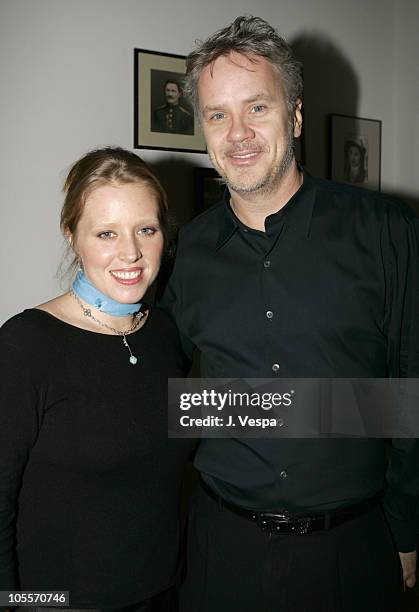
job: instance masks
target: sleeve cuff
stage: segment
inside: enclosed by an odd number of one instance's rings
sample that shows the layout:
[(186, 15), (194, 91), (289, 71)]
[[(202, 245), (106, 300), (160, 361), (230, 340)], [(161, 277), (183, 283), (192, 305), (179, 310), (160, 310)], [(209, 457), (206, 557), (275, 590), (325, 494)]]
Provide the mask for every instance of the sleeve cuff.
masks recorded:
[(385, 508), (385, 514), (391, 530), (398, 552), (411, 552), (416, 550), (418, 538), (417, 531), (417, 523), (415, 519), (405, 520), (395, 519)]

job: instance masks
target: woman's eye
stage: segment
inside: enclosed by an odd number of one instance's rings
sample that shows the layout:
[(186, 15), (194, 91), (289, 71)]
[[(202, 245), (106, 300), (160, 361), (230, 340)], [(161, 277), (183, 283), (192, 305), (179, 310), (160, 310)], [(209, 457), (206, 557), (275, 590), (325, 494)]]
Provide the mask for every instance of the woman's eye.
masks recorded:
[(98, 236), (99, 238), (104, 239), (108, 239), (113, 237), (114, 235), (114, 233), (110, 231), (105, 231), (98, 234)]
[(252, 107), (252, 112), (257, 113), (263, 112), (264, 111), (266, 107), (263, 105), (256, 105)]

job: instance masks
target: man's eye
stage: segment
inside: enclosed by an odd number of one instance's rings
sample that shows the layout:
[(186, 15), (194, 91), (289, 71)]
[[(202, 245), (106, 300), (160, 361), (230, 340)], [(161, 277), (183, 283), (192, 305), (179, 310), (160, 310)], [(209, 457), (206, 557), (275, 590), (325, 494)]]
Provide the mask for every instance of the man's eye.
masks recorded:
[(157, 228), (151, 227), (144, 227), (146, 228), (141, 228), (138, 233), (141, 235), (151, 236), (155, 234), (158, 230)]
[(217, 121), (223, 119), (225, 115), (224, 114), (224, 113), (219, 112), (210, 116), (210, 119), (213, 120)]
[(253, 105), (251, 112), (255, 113), (259, 113), (264, 111), (266, 108), (266, 106), (264, 105), (255, 105), (254, 107)]
[(111, 231), (105, 231), (98, 234), (98, 236), (99, 238), (104, 239), (108, 239), (113, 237), (114, 235), (115, 234)]

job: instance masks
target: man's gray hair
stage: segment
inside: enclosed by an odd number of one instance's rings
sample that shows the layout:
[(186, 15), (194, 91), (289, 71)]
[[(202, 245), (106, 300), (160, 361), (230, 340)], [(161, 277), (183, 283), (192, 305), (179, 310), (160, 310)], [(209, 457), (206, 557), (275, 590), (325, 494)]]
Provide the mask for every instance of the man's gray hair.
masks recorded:
[(184, 83), (184, 92), (191, 100), (195, 108), (199, 113), (198, 86), (199, 78), (203, 69), (214, 62), (219, 56), (227, 56), (232, 52), (236, 52), (246, 56), (251, 61), (253, 56), (266, 58), (271, 64), (278, 74), (285, 91), (287, 107), (290, 113), (294, 110), (297, 100), (302, 98), (303, 87), (302, 72), (302, 64), (296, 59), (290, 46), (271, 25), (261, 18), (252, 16), (239, 16), (230, 25), (218, 31), (204, 41), (196, 41), (196, 47), (188, 56), (186, 60), (186, 75)]

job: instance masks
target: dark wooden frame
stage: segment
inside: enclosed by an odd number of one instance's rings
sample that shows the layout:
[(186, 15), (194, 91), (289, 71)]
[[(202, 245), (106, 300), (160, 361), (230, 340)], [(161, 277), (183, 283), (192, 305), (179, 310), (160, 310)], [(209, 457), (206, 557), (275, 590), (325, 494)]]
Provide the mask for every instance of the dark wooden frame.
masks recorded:
[(185, 73), (185, 56), (135, 48), (134, 54), (134, 148), (203, 153), (207, 152), (203, 135), (196, 116), (194, 118), (194, 135), (161, 132), (151, 131), (151, 97), (152, 93), (151, 80), (151, 70), (158, 70), (178, 75)]
[[(329, 176), (333, 181), (350, 182), (359, 186), (380, 191), (381, 185), (381, 150), (382, 122), (379, 120), (353, 116), (336, 114), (330, 114), (329, 119), (330, 153), (329, 160)], [(360, 181), (350, 181), (345, 174), (345, 147), (353, 140), (357, 146), (364, 151), (363, 158), (367, 158), (364, 164), (363, 173), (367, 172), (367, 176)]]

